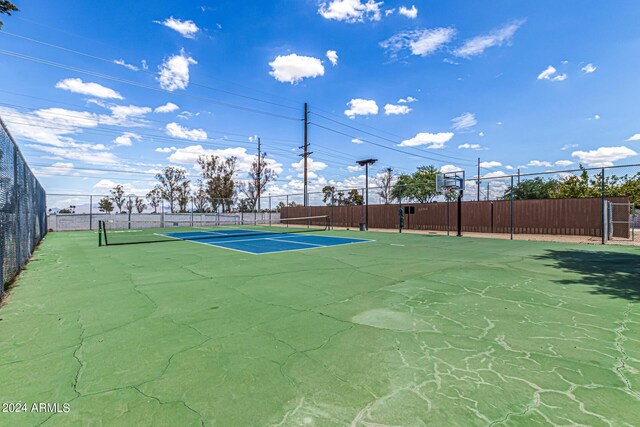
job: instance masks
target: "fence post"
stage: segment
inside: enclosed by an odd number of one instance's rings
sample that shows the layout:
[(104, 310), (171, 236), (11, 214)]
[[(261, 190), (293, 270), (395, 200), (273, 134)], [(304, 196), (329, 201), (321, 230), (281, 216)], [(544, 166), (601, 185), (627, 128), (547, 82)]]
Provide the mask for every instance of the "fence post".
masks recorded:
[(165, 227), (164, 222), (165, 209), (164, 208), (164, 199), (162, 199), (161, 202), (161, 215), (160, 220), (161, 224), (160, 224), (162, 229), (163, 228)]
[(269, 218), (269, 225), (271, 228), (272, 222), (272, 209), (271, 200), (271, 196), (269, 193), (268, 198), (268, 204), (269, 210), (268, 214)]
[(604, 166), (601, 170), (601, 194), (602, 216), (602, 228), (601, 232), (602, 238), (602, 244), (605, 245), (606, 243), (606, 236), (607, 232), (606, 225), (607, 227), (606, 221), (607, 223), (606, 212), (605, 187), (605, 169)]
[(510, 240), (513, 240), (513, 213), (514, 215), (513, 208), (513, 201), (514, 181), (513, 176), (511, 176), (511, 181), (510, 186), (511, 184), (510, 193)]

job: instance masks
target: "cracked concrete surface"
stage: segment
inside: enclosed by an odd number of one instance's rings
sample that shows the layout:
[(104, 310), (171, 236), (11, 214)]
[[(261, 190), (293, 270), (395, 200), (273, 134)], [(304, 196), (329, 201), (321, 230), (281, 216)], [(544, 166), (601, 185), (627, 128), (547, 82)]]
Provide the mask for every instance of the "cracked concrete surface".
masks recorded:
[[(375, 233), (375, 243), (302, 252), (254, 256), (186, 242), (97, 248), (94, 233), (72, 232), (49, 235), (20, 279), (6, 306), (0, 308), (1, 402), (70, 403), (70, 413), (0, 413), (0, 425), (257, 425), (416, 426), (439, 425), (586, 425), (640, 425), (640, 253), (634, 248), (602, 248), (546, 243)], [(361, 237), (363, 233), (335, 231), (337, 235)]]

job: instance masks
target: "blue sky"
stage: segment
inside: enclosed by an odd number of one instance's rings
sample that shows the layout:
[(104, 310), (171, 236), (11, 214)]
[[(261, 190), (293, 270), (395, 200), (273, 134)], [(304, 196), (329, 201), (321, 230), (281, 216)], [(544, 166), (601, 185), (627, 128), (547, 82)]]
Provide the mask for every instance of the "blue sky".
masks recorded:
[(588, 2), (578, 1), (387, 1), (335, 0), (102, 2), (68, 1), (61, 4), (39, 0), (16, 2), (22, 11), (2, 20), (6, 23), (0, 35), (0, 114), (19, 143), (23, 153), (49, 193), (105, 193), (114, 183), (124, 184), (129, 192), (141, 193), (153, 186), (153, 172), (168, 164), (184, 167), (196, 177), (195, 160), (199, 154), (238, 155), (241, 180), (256, 150), (252, 136), (260, 136), (264, 150), (280, 175), (268, 191), (273, 194), (301, 192), (299, 146), (302, 142), (302, 103), (309, 102), (312, 158), (310, 188), (316, 190), (329, 183), (341, 187), (362, 187), (363, 172), (354, 168), (356, 159), (372, 156), (379, 159), (374, 172), (391, 165), (397, 172), (410, 172), (420, 165), (433, 164), (446, 170), (464, 168), (472, 177), (478, 156), (483, 162), (482, 175), (495, 175), (571, 168), (580, 163), (590, 166), (637, 163), (640, 150), (640, 5), (635, 1)]

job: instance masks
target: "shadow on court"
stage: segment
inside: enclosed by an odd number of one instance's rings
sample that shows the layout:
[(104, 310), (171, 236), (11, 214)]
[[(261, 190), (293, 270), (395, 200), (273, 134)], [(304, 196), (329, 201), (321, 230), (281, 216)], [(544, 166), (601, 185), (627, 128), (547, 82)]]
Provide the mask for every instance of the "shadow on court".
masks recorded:
[(592, 293), (609, 295), (634, 301), (640, 301), (640, 254), (598, 251), (562, 250), (547, 250), (544, 255), (536, 256), (539, 260), (548, 261), (557, 268), (576, 273), (581, 276), (574, 279), (559, 279), (554, 281), (565, 285), (584, 284), (594, 286)]

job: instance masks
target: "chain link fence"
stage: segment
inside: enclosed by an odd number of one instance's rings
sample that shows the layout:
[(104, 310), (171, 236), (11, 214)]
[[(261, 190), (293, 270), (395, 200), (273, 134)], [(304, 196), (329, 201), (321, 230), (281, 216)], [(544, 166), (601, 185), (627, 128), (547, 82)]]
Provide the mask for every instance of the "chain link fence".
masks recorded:
[(2, 265), (0, 271), (0, 298), (5, 290), (5, 286), (13, 280), (28, 261), (35, 248), (47, 232), (46, 201), (46, 193), (28, 166), (5, 125), (0, 118), (0, 259)]
[(304, 207), (304, 194), (274, 197), (281, 209), (283, 218), (305, 216), (330, 215), (332, 226), (351, 229), (390, 230), (402, 231), (458, 235), (458, 216), (460, 216), (461, 233), (467, 236), (598, 244), (640, 245), (638, 226), (640, 222), (640, 164), (600, 168), (586, 168), (530, 174), (507, 175), (502, 173), (491, 173), (484, 176), (467, 179), (460, 208), (457, 203), (457, 194), (437, 194), (435, 181), (401, 186), (369, 187), (369, 205), (363, 188), (341, 189), (329, 188), (324, 192), (308, 194), (308, 205)]

